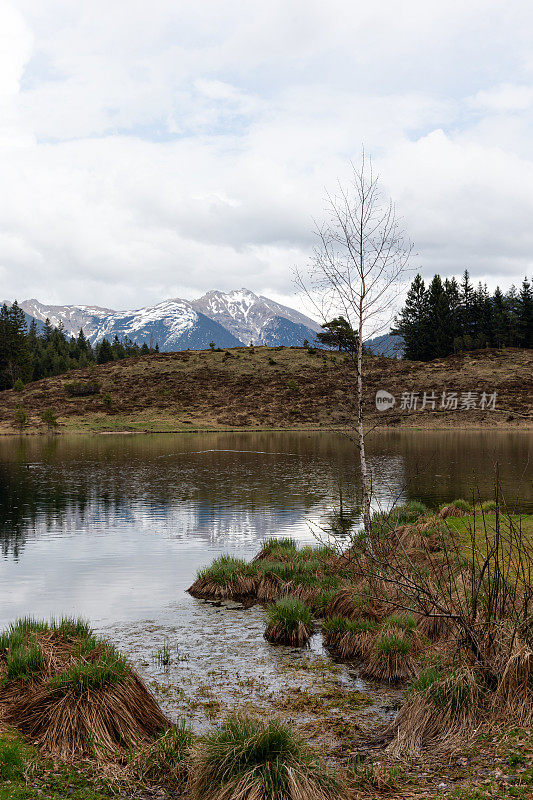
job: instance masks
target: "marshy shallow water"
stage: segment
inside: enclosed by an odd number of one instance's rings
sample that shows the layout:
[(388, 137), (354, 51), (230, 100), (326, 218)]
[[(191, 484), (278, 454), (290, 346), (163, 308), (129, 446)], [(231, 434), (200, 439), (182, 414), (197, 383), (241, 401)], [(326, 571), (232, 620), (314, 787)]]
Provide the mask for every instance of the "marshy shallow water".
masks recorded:
[[(271, 646), (263, 640), (264, 613), (260, 607), (244, 609), (238, 604), (211, 604), (192, 599), (186, 592), (198, 569), (224, 551), (250, 559), (268, 536), (292, 536), (301, 543), (314, 542), (313, 530), (326, 529), (341, 506), (345, 519), (357, 526), (358, 471), (355, 447), (341, 434), (275, 433), (3, 438), (0, 442), (0, 626), (25, 613), (43, 617), (65, 614), (82, 615), (125, 651), (151, 684), (165, 709), (174, 717), (186, 715), (199, 730), (230, 706), (275, 710), (313, 727), (317, 711), (340, 724), (354, 712), (361, 727), (392, 716), (401, 695), (362, 682), (353, 668), (334, 664), (322, 648), (319, 633), (306, 651)], [(529, 464), (533, 435), (525, 433), (409, 431), (373, 434), (369, 440), (370, 461), (374, 471), (376, 496), (384, 506), (395, 500), (419, 499), (431, 506), (476, 492), (485, 500), (493, 496), (495, 462), (508, 502), (520, 497), (521, 510), (533, 509), (533, 489)], [(339, 698), (342, 693), (350, 700), (348, 709)]]

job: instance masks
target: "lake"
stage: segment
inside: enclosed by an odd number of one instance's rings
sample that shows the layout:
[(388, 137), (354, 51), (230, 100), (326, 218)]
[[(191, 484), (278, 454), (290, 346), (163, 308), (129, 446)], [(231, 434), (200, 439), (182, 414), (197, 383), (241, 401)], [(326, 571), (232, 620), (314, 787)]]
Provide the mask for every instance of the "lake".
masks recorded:
[[(318, 637), (308, 654), (290, 654), (289, 648), (273, 649), (263, 641), (264, 613), (260, 608), (244, 610), (238, 604), (214, 605), (193, 600), (186, 592), (198, 569), (225, 551), (250, 559), (268, 536), (291, 536), (305, 543), (327, 529), (338, 510), (357, 527), (359, 486), (356, 448), (342, 433), (274, 433), (17, 437), (0, 439), (0, 626), (25, 613), (43, 617), (66, 614), (84, 616), (126, 651), (156, 688), (170, 712), (182, 711), (206, 676), (233, 661), (243, 680), (260, 672), (271, 688), (285, 662), (312, 657), (325, 658)], [(497, 463), (503, 495), (522, 510), (533, 510), (532, 455), (533, 434), (500, 432), (407, 432), (374, 433), (368, 437), (369, 460), (373, 471), (376, 502), (383, 506), (415, 498), (433, 507), (458, 497), (493, 498)], [(153, 653), (170, 643), (174, 655), (172, 675), (159, 667)], [(345, 669), (343, 680), (358, 680)], [(219, 679), (228, 688), (234, 676)]]

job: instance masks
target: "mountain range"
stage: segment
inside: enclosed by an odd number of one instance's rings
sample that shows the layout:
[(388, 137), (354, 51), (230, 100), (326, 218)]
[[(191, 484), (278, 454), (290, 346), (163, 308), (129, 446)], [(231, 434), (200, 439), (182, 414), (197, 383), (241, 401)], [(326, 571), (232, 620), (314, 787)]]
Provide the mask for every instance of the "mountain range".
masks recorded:
[(135, 310), (121, 311), (91, 305), (46, 305), (35, 299), (22, 301), (20, 305), (27, 315), (42, 323), (48, 318), (55, 327), (62, 325), (67, 335), (77, 336), (81, 328), (93, 346), (104, 338), (112, 340), (116, 335), (121, 340), (128, 338), (141, 345), (145, 342), (154, 346), (157, 342), (161, 351), (171, 351), (187, 349), (206, 349), (212, 341), (219, 347), (231, 347), (251, 344), (273, 346), (301, 346), (306, 339), (312, 342), (320, 326), (313, 320), (295, 310), (243, 288), (229, 292), (211, 291), (196, 300), (169, 299), (154, 305)]

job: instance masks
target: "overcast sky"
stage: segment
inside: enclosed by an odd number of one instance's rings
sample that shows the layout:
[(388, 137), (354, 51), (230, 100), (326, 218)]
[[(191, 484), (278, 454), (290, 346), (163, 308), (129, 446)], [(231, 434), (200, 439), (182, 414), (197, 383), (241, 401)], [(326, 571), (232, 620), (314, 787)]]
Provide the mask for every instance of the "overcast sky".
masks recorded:
[(226, 290), (243, 286), (289, 303), (294, 291), (290, 267), (305, 264), (313, 242), (312, 217), (321, 218), (325, 190), (346, 174), (349, 160), (359, 158), (362, 142), (377, 164), (386, 191), (391, 194), (417, 251), (412, 265), (427, 274), (458, 275), (467, 267), (473, 277), (506, 287), (533, 272), (533, 2), (525, 0), (287, 0), (0, 0), (0, 296), (56, 303), (90, 303), (117, 308), (137, 307), (174, 296), (193, 298), (212, 288)]

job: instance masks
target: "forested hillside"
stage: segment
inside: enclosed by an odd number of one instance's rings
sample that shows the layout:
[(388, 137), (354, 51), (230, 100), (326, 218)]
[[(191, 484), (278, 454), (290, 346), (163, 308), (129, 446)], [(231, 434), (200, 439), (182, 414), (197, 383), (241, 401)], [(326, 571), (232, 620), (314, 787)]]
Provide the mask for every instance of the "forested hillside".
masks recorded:
[(0, 389), (7, 389), (46, 377), (62, 374), (71, 369), (83, 368), (93, 363), (102, 364), (115, 360), (157, 352), (157, 348), (150, 349), (146, 344), (141, 347), (128, 340), (121, 342), (116, 338), (111, 344), (106, 338), (93, 348), (81, 329), (77, 337), (67, 337), (62, 327), (54, 328), (48, 319), (39, 327), (34, 319), (27, 325), (27, 315), (15, 300), (10, 308), (5, 303), (0, 310)]

